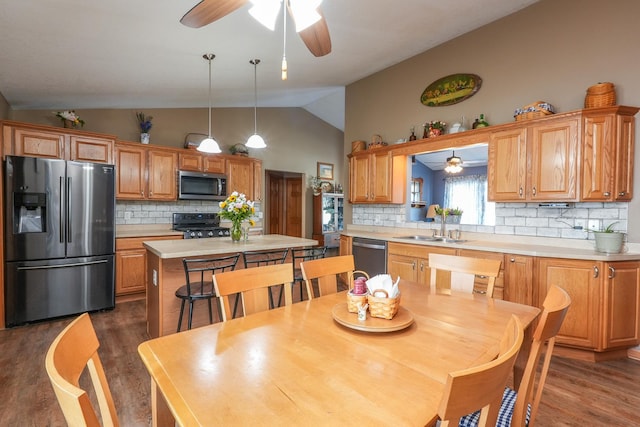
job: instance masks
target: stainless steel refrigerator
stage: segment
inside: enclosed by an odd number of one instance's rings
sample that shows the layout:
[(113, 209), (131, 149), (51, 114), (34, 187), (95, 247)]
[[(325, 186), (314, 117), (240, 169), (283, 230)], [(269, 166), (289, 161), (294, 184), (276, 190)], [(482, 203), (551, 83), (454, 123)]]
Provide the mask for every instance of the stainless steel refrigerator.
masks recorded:
[(115, 177), (113, 165), (16, 156), (7, 156), (5, 162), (4, 202), (5, 286), (5, 313), (7, 326), (14, 326), (33, 321), (115, 307), (114, 274), (115, 228)]

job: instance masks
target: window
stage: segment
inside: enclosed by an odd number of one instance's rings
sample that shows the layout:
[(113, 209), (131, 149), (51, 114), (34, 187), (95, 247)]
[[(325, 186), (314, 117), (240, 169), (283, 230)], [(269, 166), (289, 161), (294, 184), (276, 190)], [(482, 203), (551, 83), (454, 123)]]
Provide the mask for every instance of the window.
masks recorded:
[(487, 201), (487, 175), (469, 175), (465, 176), (445, 177), (444, 200), (444, 207), (463, 209), (463, 214), (461, 219), (461, 223), (470, 224), (495, 225), (495, 203)]
[(418, 207), (425, 206), (426, 204), (422, 197), (423, 182), (423, 178), (412, 178), (411, 182), (410, 195), (411, 207)]

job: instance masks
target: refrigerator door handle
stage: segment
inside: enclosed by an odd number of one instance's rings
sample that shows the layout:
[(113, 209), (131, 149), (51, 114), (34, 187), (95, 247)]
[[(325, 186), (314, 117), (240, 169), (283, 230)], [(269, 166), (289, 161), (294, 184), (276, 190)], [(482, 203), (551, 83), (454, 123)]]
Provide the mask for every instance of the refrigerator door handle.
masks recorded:
[(57, 268), (80, 267), (89, 265), (102, 264), (109, 262), (107, 260), (100, 260), (98, 261), (91, 261), (84, 263), (76, 263), (68, 264), (52, 265), (30, 266), (29, 267), (25, 266), (20, 266), (16, 268), (20, 271), (23, 270), (30, 270), (53, 269)]
[(59, 204), (60, 208), (59, 223), (59, 229), (60, 243), (64, 243), (65, 232), (64, 221), (65, 216), (64, 213), (64, 177), (61, 176), (59, 179), (60, 183), (60, 197)]
[(72, 188), (71, 189), (72, 182), (72, 178), (68, 176), (67, 181), (67, 187), (66, 192), (67, 196), (66, 198), (67, 204), (66, 208), (67, 212), (66, 219), (67, 217), (67, 227), (66, 225), (67, 233), (67, 242), (72, 242), (72, 231), (71, 227), (72, 221), (72, 204), (71, 200)]

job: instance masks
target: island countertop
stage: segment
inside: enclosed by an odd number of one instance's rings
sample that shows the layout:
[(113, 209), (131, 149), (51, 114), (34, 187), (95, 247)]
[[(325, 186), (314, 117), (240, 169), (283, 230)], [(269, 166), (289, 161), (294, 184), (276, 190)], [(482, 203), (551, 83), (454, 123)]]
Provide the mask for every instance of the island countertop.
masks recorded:
[(282, 235), (272, 234), (267, 235), (249, 236), (248, 240), (233, 243), (229, 237), (219, 238), (173, 240), (144, 241), (144, 245), (146, 249), (162, 259), (193, 257), (207, 255), (215, 255), (239, 252), (260, 250), (279, 249), (290, 247), (314, 246), (318, 244), (317, 240), (308, 239)]

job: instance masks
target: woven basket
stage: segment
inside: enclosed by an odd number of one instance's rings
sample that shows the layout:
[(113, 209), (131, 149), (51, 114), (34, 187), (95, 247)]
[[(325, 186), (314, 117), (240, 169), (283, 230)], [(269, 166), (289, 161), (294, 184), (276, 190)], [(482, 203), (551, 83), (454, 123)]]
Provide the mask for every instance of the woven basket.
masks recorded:
[(585, 97), (585, 108), (589, 108), (606, 107), (616, 105), (616, 94), (614, 84), (607, 82), (592, 86), (587, 89), (587, 93)]
[[(516, 121), (520, 121), (527, 120), (544, 117), (550, 115), (554, 113), (553, 109), (548, 103), (541, 101), (537, 101), (530, 104), (524, 106), (516, 111), (515, 118)], [(543, 108), (546, 106), (548, 108)]]
[(361, 151), (366, 150), (366, 142), (361, 140), (357, 140), (352, 142), (352, 150), (351, 152), (353, 153)]
[(365, 271), (357, 270), (352, 272), (348, 272), (347, 280), (350, 285), (349, 291), (347, 294), (347, 304), (348, 312), (354, 313), (358, 313), (358, 303), (363, 305), (367, 303), (368, 292), (363, 295), (356, 295), (352, 294), (354, 282), (356, 276), (363, 276), (367, 279), (371, 278)]
[[(388, 298), (387, 292), (383, 290), (375, 290), (371, 296), (371, 293), (368, 297), (369, 310), (372, 317), (381, 318), (391, 320), (399, 310), (400, 302), (400, 293), (394, 298)], [(377, 293), (384, 293), (386, 297), (381, 297), (373, 296)]]

